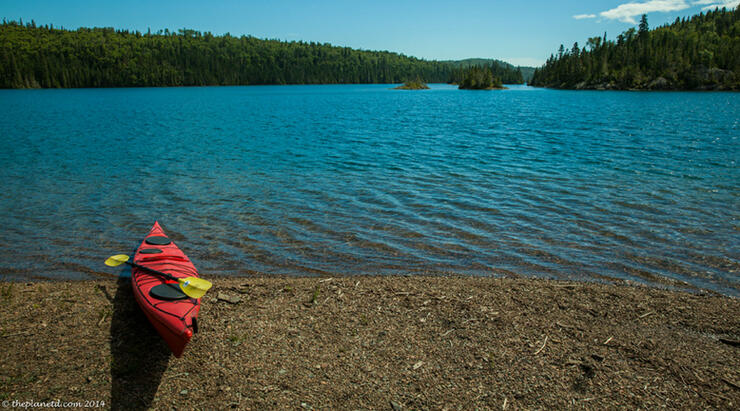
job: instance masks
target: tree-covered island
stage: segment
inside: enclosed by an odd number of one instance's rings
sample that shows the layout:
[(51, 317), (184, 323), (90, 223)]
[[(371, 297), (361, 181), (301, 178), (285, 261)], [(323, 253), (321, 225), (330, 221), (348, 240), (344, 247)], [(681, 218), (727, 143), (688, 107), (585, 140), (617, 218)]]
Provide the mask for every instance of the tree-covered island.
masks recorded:
[(740, 90), (740, 6), (734, 10), (718, 9), (683, 19), (678, 18), (671, 24), (649, 31), (647, 18), (644, 14), (637, 30), (632, 28), (619, 35), (616, 41), (608, 41), (606, 36), (589, 38), (586, 47), (581, 48), (576, 42), (569, 51), (561, 45), (556, 55), (552, 55), (543, 67), (536, 70), (530, 83), (534, 86), (569, 89), (701, 90)]
[(416, 79), (412, 80), (408, 80), (403, 84), (393, 89), (397, 90), (424, 90), (429, 89), (429, 86), (420, 79)]
[(462, 83), (466, 77), (471, 76), (471, 69), (476, 68), (490, 71), (493, 77), (499, 79), (502, 84), (522, 84), (526, 81), (530, 81), (534, 68), (528, 67), (517, 67), (502, 61), (497, 60), (473, 58), (456, 61), (446, 61), (457, 68), (453, 70), (449, 83), (458, 85)]
[(484, 90), (505, 89), (505, 88), (500, 77), (495, 77), (490, 67), (485, 66), (483, 67), (474, 66), (469, 68), (463, 73), (463, 77), (459, 84), (459, 89)]

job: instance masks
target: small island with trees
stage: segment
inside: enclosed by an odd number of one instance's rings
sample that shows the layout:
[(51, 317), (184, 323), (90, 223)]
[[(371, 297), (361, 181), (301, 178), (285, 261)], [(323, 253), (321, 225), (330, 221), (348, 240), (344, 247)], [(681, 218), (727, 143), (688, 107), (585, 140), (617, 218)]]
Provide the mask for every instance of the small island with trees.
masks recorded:
[(394, 88), (394, 90), (425, 90), (430, 89), (427, 84), (426, 84), (421, 79), (417, 78), (413, 80), (407, 80), (404, 84)]
[(459, 89), (482, 90), (496, 90), (507, 89), (503, 85), (501, 78), (497, 77), (494, 77), (491, 67), (483, 66), (484, 67), (474, 66), (467, 69), (463, 76), (462, 80), (458, 86)]

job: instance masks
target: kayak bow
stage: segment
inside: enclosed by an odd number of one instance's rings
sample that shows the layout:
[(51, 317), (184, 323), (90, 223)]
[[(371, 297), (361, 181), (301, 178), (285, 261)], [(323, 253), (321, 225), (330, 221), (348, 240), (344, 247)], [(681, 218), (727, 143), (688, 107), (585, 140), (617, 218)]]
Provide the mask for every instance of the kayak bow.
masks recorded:
[[(197, 318), (200, 307), (200, 298), (192, 298), (185, 295), (179, 287), (177, 279), (192, 277), (198, 278), (198, 273), (191, 261), (185, 255), (166, 235), (156, 221), (134, 255), (132, 270), (132, 284), (136, 300), (151, 323), (165, 341), (176, 357), (180, 357), (191, 338), (198, 331)], [(170, 278), (150, 272), (154, 269), (175, 278)]]

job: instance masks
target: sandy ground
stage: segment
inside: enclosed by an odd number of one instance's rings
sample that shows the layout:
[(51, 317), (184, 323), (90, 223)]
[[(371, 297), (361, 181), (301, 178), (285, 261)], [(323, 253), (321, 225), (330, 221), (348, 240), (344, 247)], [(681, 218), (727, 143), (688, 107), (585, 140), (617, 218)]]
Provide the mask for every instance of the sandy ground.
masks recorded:
[(446, 409), (657, 408), (706, 409), (739, 409), (740, 405), (740, 300), (712, 295), (680, 293), (641, 287), (519, 279), (397, 276), (390, 277), (296, 278), (210, 278), (216, 286), (203, 298), (199, 332), (180, 360), (173, 357), (135, 303), (128, 282), (117, 280), (73, 282), (0, 283), (0, 399), (5, 405), (56, 400), (117, 409)]

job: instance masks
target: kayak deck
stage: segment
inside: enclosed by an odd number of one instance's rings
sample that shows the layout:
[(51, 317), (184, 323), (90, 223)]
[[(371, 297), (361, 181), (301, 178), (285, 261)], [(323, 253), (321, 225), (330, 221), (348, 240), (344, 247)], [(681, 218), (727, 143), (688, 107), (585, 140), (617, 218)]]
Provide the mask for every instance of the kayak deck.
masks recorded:
[[(177, 294), (179, 290), (179, 283), (133, 266), (132, 271), (132, 282), (135, 298), (145, 314), (154, 327), (162, 337), (176, 357), (180, 357), (189, 341), (197, 330), (197, 317), (200, 307), (200, 300)], [(137, 250), (134, 259), (134, 263), (152, 269), (169, 274), (177, 278), (198, 277), (198, 273), (191, 261), (185, 255), (166, 235), (159, 224), (156, 222)], [(166, 299), (161, 292), (151, 290), (159, 286), (160, 291), (163, 284), (173, 288)]]

